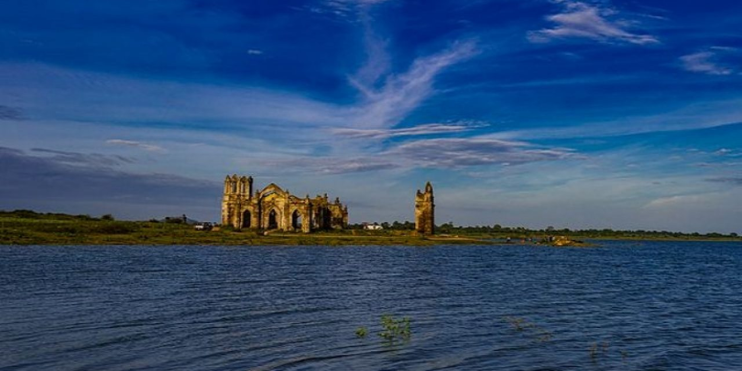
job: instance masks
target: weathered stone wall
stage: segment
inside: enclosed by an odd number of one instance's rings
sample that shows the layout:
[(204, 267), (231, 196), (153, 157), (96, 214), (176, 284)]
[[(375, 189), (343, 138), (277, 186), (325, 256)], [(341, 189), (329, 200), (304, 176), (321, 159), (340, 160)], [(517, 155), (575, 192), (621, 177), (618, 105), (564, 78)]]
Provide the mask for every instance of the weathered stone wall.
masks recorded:
[(347, 207), (341, 204), (338, 197), (333, 203), (328, 202), (327, 194), (310, 199), (308, 195), (304, 198), (300, 198), (274, 184), (270, 184), (262, 190), (252, 193), (252, 177), (238, 177), (234, 175), (226, 177), (222, 207), (222, 225), (231, 225), (236, 229), (248, 228), (265, 230), (276, 229), (284, 231), (301, 231), (305, 233), (320, 229), (342, 229), (347, 227), (348, 219)]
[(417, 232), (423, 234), (430, 235), (434, 234), (435, 224), (434, 209), (435, 209), (433, 192), (433, 188), (430, 182), (427, 182), (424, 192), (417, 190), (415, 201), (415, 224)]

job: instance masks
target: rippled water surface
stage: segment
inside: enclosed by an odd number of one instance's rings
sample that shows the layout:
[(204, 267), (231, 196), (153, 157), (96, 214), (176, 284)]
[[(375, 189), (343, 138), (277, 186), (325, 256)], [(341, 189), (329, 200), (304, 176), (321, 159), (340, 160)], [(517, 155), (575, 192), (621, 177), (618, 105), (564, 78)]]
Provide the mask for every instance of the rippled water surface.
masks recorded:
[[(0, 247), (0, 369), (9, 370), (579, 370), (742, 370), (742, 244), (730, 243), (609, 242), (592, 249), (563, 249), (522, 246), (492, 247), (198, 247)], [(409, 341), (386, 342), (376, 334), (382, 329), (378, 319), (385, 313), (412, 318), (412, 335)], [(354, 332), (360, 326), (368, 327), (369, 335), (359, 339)]]

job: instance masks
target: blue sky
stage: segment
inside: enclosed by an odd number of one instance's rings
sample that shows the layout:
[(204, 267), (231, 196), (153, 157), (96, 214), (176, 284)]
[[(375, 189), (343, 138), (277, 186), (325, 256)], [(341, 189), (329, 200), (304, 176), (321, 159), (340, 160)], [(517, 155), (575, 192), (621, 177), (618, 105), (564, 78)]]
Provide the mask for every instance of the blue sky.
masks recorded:
[(686, 2), (650, 0), (617, 1), (527, 0), (289, 0), (285, 1), (189, 0), (132, 1), (128, 0), (10, 0), (0, 16), (0, 208), (115, 215), (121, 218), (144, 219), (185, 213), (194, 219), (217, 220), (223, 176), (234, 173), (253, 175), (259, 188), (274, 182), (299, 195), (327, 193), (349, 204), (351, 222), (413, 220), (414, 192), (430, 180), (435, 186), (438, 223), (509, 226), (742, 232), (742, 33), (742, 3), (735, 1)]

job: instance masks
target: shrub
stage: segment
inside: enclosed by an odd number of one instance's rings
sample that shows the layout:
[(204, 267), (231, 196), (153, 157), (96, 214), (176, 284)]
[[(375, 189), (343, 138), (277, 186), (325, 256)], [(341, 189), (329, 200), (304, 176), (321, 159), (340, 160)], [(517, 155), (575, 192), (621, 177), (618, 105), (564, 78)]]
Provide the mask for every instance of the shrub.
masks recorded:
[(113, 223), (109, 224), (104, 224), (96, 226), (91, 230), (95, 233), (106, 234), (126, 234), (134, 232), (138, 229), (134, 226), (129, 224), (119, 223)]

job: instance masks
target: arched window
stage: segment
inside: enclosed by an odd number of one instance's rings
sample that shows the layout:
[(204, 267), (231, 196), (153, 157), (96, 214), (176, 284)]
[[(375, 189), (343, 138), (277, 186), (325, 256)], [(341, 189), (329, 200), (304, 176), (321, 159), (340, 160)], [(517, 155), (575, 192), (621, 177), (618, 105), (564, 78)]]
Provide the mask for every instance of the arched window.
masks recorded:
[(251, 226), (251, 215), (250, 211), (245, 211), (243, 214), (242, 224), (242, 228), (250, 228)]
[(302, 216), (297, 209), (292, 214), (292, 227), (297, 230), (300, 230), (302, 227)]
[(267, 229), (278, 229), (277, 214), (275, 210), (271, 210), (269, 214), (268, 223)]

